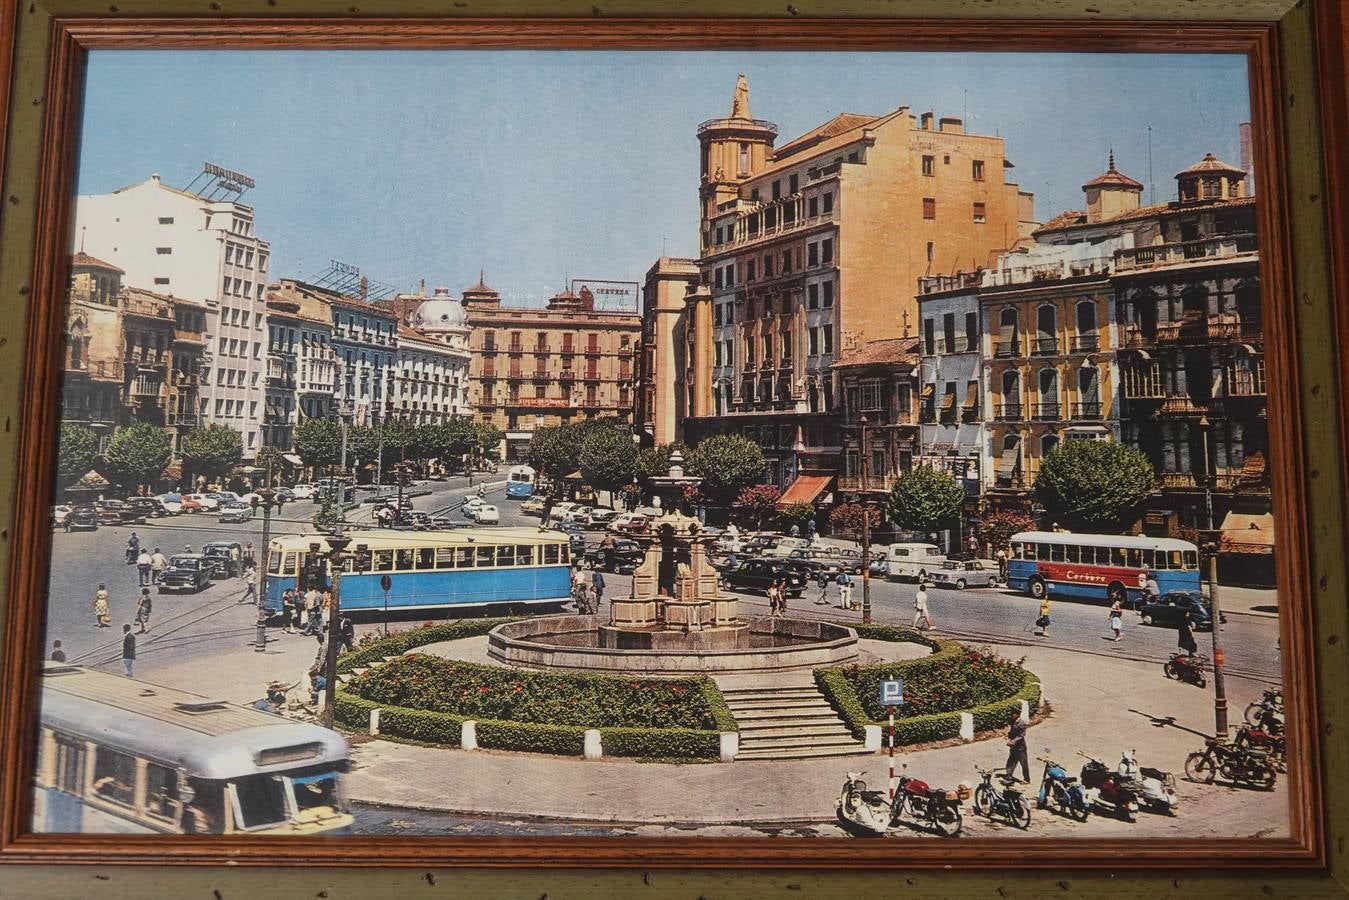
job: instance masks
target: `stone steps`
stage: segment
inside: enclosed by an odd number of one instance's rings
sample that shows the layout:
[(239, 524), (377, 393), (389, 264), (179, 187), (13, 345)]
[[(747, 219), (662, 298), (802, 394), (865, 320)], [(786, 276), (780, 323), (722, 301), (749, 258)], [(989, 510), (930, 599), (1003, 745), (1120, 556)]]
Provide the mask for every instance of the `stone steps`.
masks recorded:
[(865, 750), (861, 745), (854, 742), (851, 747), (830, 747), (763, 749), (742, 751), (736, 755), (736, 761), (771, 760), (788, 760), (865, 755), (872, 755), (872, 751)]
[(801, 759), (869, 754), (861, 742), (857, 741), (833, 709), (811, 683), (778, 687), (723, 689), (723, 696), (740, 728), (738, 760)]

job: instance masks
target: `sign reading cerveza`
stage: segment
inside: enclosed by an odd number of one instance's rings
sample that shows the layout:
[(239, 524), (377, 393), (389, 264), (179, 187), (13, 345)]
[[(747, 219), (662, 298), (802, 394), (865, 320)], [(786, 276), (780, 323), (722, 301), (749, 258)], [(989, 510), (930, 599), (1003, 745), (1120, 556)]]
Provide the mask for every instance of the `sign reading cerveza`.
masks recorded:
[(902, 678), (880, 680), (879, 685), (879, 703), (884, 706), (899, 706), (904, 704), (904, 682)]

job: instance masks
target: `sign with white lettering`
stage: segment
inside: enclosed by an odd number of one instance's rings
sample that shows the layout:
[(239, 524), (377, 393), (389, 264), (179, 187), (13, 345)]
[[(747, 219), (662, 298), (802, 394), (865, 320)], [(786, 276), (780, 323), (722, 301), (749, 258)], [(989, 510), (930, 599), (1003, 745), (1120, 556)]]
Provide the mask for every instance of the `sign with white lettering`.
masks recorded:
[(881, 705), (890, 707), (895, 706), (902, 706), (904, 702), (904, 682), (902, 678), (880, 680), (879, 685), (879, 701)]
[(595, 310), (606, 312), (620, 312), (637, 313), (640, 308), (640, 285), (635, 282), (618, 281), (598, 279), (571, 279), (571, 290), (584, 299), (589, 295)]

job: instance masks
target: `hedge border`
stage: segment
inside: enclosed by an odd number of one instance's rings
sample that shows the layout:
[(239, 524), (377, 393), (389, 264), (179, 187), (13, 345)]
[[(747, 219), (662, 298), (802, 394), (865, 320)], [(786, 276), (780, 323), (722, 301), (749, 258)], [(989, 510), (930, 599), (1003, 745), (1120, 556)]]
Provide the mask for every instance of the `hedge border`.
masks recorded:
[(337, 663), (337, 674), (348, 674), (355, 668), (379, 663), (387, 656), (402, 655), (411, 649), (433, 643), (456, 640), (484, 635), (499, 625), (524, 620), (528, 616), (467, 619), (415, 628), (391, 634), (360, 648), (339, 656)]
[[(960, 737), (961, 712), (973, 715), (975, 733), (986, 731), (1006, 725), (1011, 712), (1019, 709), (1020, 701), (1026, 701), (1033, 713), (1041, 702), (1041, 686), (1038, 676), (1025, 669), (1021, 688), (1010, 696), (978, 707), (899, 719), (895, 722), (895, 744), (905, 746)], [(965, 651), (965, 645), (956, 640), (937, 640), (898, 625), (852, 625), (861, 637), (886, 641), (918, 643), (934, 650), (926, 657), (867, 668), (884, 668), (899, 675)], [(868, 717), (852, 683), (838, 666), (813, 671), (816, 685), (856, 738), (864, 741), (866, 726), (882, 724)]]

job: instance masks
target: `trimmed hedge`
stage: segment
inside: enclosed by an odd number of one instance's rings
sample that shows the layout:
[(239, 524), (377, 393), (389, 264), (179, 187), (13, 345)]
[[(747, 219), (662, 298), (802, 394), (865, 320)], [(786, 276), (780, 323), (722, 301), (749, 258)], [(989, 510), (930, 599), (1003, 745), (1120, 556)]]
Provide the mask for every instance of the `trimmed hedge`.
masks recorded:
[(340, 656), (337, 662), (337, 673), (342, 674), (348, 673), (355, 668), (379, 663), (387, 656), (401, 655), (413, 648), (433, 643), (456, 640), (484, 635), (499, 625), (517, 621), (528, 617), (499, 617), (493, 618), (467, 619), (397, 632)]

